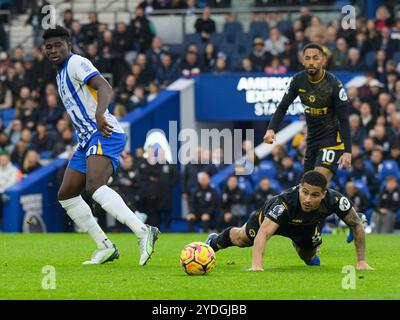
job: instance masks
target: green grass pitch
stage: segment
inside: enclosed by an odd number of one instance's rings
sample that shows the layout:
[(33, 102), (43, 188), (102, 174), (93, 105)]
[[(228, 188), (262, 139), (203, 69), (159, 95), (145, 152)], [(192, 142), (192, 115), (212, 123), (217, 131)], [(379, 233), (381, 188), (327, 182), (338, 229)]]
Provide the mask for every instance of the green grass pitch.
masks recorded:
[[(158, 300), (181, 299), (314, 299), (400, 299), (400, 236), (392, 235), (367, 235), (367, 260), (376, 271), (356, 271), (356, 289), (342, 289), (342, 279), (347, 275), (341, 272), (344, 265), (355, 265), (355, 255), (354, 244), (346, 244), (344, 235), (323, 235), (323, 244), (320, 250), (321, 267), (308, 267), (297, 257), (289, 239), (277, 236), (272, 238), (268, 244), (264, 262), (265, 271), (260, 273), (245, 271), (250, 266), (252, 249), (229, 248), (216, 253), (217, 267), (207, 276), (189, 276), (184, 273), (179, 264), (179, 254), (184, 245), (194, 241), (203, 241), (207, 236), (203, 234), (161, 234), (156, 246), (156, 252), (146, 267), (138, 266), (139, 255), (135, 236), (131, 234), (110, 234), (110, 238), (119, 248), (121, 255), (119, 260), (103, 265), (82, 265), (83, 260), (88, 260), (95, 246), (87, 235), (79, 234), (0, 234), (0, 299), (145, 299)], [(47, 265), (54, 266), (56, 274), (54, 291), (42, 289), (42, 279), (47, 275), (42, 273), (42, 268)]]

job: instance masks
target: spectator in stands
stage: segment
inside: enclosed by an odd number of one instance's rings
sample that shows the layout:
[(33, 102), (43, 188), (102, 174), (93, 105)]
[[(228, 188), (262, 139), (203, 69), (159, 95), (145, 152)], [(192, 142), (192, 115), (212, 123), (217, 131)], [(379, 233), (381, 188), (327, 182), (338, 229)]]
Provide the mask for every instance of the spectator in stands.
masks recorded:
[(215, 210), (217, 209), (218, 203), (217, 194), (214, 188), (210, 187), (210, 179), (209, 175), (205, 172), (200, 172), (198, 175), (198, 183), (197, 187), (191, 195), (189, 203), (189, 212), (186, 216), (186, 220), (188, 221), (188, 232), (195, 232), (195, 225), (197, 222), (201, 222), (203, 232), (208, 232), (211, 223), (215, 215)]
[(400, 142), (400, 114), (396, 113), (393, 113), (390, 117), (391, 123), (391, 127), (389, 131), (389, 140), (391, 147), (399, 142)]
[(285, 43), (289, 41), (287, 37), (281, 34), (278, 28), (276, 27), (272, 27), (269, 33), (269, 37), (265, 42), (265, 50), (274, 56), (277, 56), (285, 51)]
[(84, 34), (84, 38), (85, 44), (89, 44), (91, 43), (98, 42), (97, 41), (99, 37), (99, 28), (100, 22), (99, 22), (97, 13), (94, 11), (92, 11), (88, 13), (88, 17), (89, 23), (82, 26), (82, 33)]
[(356, 48), (350, 48), (348, 52), (348, 61), (344, 68), (346, 71), (353, 72), (362, 72), (366, 68), (364, 64), (361, 59), (360, 51)]
[(194, 27), (197, 33), (201, 35), (203, 42), (207, 42), (210, 38), (210, 35), (215, 32), (216, 32), (216, 25), (213, 19), (211, 19), (211, 10), (209, 7), (205, 7), (202, 14), (202, 17), (199, 17), (196, 21)]
[(368, 133), (374, 127), (376, 122), (376, 118), (372, 113), (371, 107), (369, 103), (366, 102), (361, 104), (360, 111), (361, 123), (361, 127), (364, 131)]
[(236, 176), (230, 176), (227, 181), (222, 191), (220, 200), (221, 206), (221, 215), (217, 219), (217, 229), (219, 233), (224, 229), (231, 226), (236, 227), (241, 225), (241, 221), (243, 217), (247, 214), (247, 206), (245, 205), (247, 202), (244, 192), (238, 187), (238, 181)]
[(160, 90), (155, 81), (152, 81), (149, 85), (147, 89), (148, 93), (147, 98), (147, 103), (155, 99), (158, 95), (160, 91)]
[(293, 160), (290, 156), (285, 156), (282, 160), (280, 164), (281, 165), (277, 167), (277, 179), (280, 183), (282, 187), (282, 189), (287, 189), (296, 185), (300, 182), (301, 174), (298, 170), (294, 168), (293, 164)]
[(14, 149), (11, 154), (11, 159), (12, 163), (18, 166), (18, 168), (22, 169), (23, 167), (23, 162), (28, 151), (27, 144), (24, 140), (20, 139), (17, 143)]
[(64, 11), (63, 16), (63, 26), (66, 28), (70, 31), (71, 31), (72, 24), (74, 20), (73, 13), (71, 9), (68, 9)]
[(242, 59), (241, 66), (241, 67), (239, 71), (243, 73), (252, 73), (256, 70), (254, 70), (252, 61), (249, 57), (245, 57)]
[(253, 50), (249, 56), (250, 61), (251, 60), (253, 68), (254, 71), (261, 72), (264, 68), (265, 65), (269, 64), (272, 58), (272, 57), (271, 53), (267, 52), (266, 52), (264, 40), (260, 37), (256, 37), (253, 41)]
[(5, 83), (5, 82), (1, 80), (0, 83), (0, 110), (11, 108), (13, 105), (13, 96), (11, 91)]
[(10, 142), (13, 144), (11, 145), (16, 145), (19, 140), (20, 140), (23, 127), (20, 119), (14, 119), (6, 129), (5, 131), (8, 136), (10, 137)]
[(372, 171), (370, 170), (365, 166), (363, 158), (360, 156), (358, 157), (354, 157), (353, 160), (353, 167), (350, 172), (349, 176), (349, 180), (351, 181), (355, 180), (359, 180), (363, 182), (368, 188), (371, 194), (376, 194), (376, 193), (379, 189), (379, 182)]
[(166, 50), (163, 46), (163, 45), (162, 41), (160, 37), (154, 37), (152, 41), (151, 48), (147, 50), (146, 54), (147, 62), (152, 66), (158, 66), (161, 62), (161, 57), (165, 52), (166, 54)]
[(6, 153), (10, 154), (11, 153), (13, 149), (13, 145), (11, 144), (9, 136), (3, 131), (4, 132), (0, 132), (0, 152)]
[(400, 49), (399, 46), (399, 40), (395, 40), (391, 38), (390, 33), (390, 28), (386, 26), (382, 28), (380, 32), (380, 36), (378, 38), (378, 48), (379, 50), (383, 50), (388, 58), (392, 58), (394, 53)]
[(216, 64), (213, 68), (211, 73), (214, 74), (221, 74), (228, 73), (229, 71), (229, 69), (227, 65), (226, 56), (223, 54), (219, 54), (217, 60), (216, 59)]
[(269, 160), (275, 162), (275, 164), (281, 164), (282, 159), (286, 156), (286, 148), (284, 145), (280, 144), (276, 144), (273, 148), (271, 154), (267, 156), (267, 160)]
[(302, 6), (300, 9), (300, 15), (299, 19), (300, 19), (302, 23), (303, 31), (311, 24), (312, 15), (311, 15), (309, 7), (305, 6)]
[(139, 211), (144, 212), (148, 215), (148, 223), (152, 225), (159, 226), (160, 224), (160, 217), (158, 208), (159, 196), (158, 190), (159, 190), (158, 185), (161, 173), (161, 169), (157, 162), (154, 147), (150, 146), (147, 151), (148, 157), (143, 161), (139, 165), (139, 170), (141, 185), (140, 184), (141, 189), (140, 194), (141, 202), (139, 206)]
[(44, 0), (33, 0), (30, 4), (30, 14), (28, 18), (25, 23), (26, 25), (29, 24), (32, 26), (33, 30), (34, 45), (38, 45), (41, 41), (42, 27), (42, 22), (48, 13), (48, 11), (42, 9), (45, 5), (46, 6), (50, 5), (50, 3)]
[(365, 194), (360, 190), (359, 190), (353, 182), (350, 181), (346, 183), (346, 190), (345, 194), (351, 202), (353, 206), (353, 207), (356, 211), (357, 212), (365, 213), (368, 207), (369, 207), (369, 203), (367, 199)]
[(137, 108), (145, 106), (147, 102), (147, 100), (145, 96), (144, 90), (142, 86), (136, 86), (134, 90), (134, 93), (130, 98), (133, 104), (133, 109), (128, 109), (128, 112), (130, 112), (136, 109)]
[(333, 52), (332, 54), (332, 58), (331, 58), (333, 63), (332, 67), (336, 70), (343, 70), (346, 68), (348, 56), (348, 50), (347, 43), (345, 39), (346, 38), (341, 37), (336, 40), (336, 48)]
[(375, 210), (372, 215), (372, 223), (373, 227), (372, 232), (375, 233), (392, 233), (394, 229), (394, 226), (396, 218), (396, 213), (400, 207), (400, 189), (397, 182), (396, 177), (390, 176), (386, 179), (386, 185), (384, 190), (380, 193), (378, 202)]
[(145, 54), (142, 53), (137, 55), (135, 63), (140, 67), (141, 71), (137, 79), (138, 83), (144, 86), (148, 86), (152, 80), (153, 81), (155, 78), (155, 71), (151, 63), (148, 63), (147, 58)]
[(373, 133), (374, 133), (373, 137), (375, 146), (380, 146), (382, 149), (385, 155), (388, 155), (389, 153), (390, 144), (386, 134), (386, 130), (384, 126), (382, 125), (376, 125), (374, 128)]
[(198, 173), (203, 171), (204, 166), (201, 162), (203, 150), (199, 145), (195, 150), (193, 159), (185, 159), (187, 164), (183, 167), (182, 186), (182, 199), (188, 200), (196, 187), (198, 182)]
[(204, 65), (205, 72), (210, 72), (215, 67), (218, 56), (217, 50), (216, 49), (213, 43), (210, 42), (206, 44), (203, 57)]
[(39, 121), (44, 124), (50, 129), (54, 129), (58, 120), (63, 116), (64, 110), (64, 109), (58, 102), (57, 96), (55, 94), (51, 94), (46, 96), (46, 105), (41, 107), (40, 109), (39, 116)]
[(286, 67), (280, 63), (280, 62), (279, 58), (275, 56), (275, 57), (272, 58), (270, 65), (265, 66), (264, 71), (267, 75), (281, 75), (286, 73), (287, 71)]
[(384, 158), (383, 153), (383, 148), (379, 146), (375, 146), (372, 152), (370, 160), (373, 168), (373, 171), (375, 175), (379, 174), (381, 170), (381, 165)]
[(300, 70), (300, 65), (297, 54), (298, 54), (297, 50), (294, 48), (291, 41), (287, 41), (286, 43), (285, 41), (285, 51), (280, 54), (279, 56), (280, 62), (281, 60), (284, 67), (285, 67), (287, 71), (296, 71)]
[(88, 44), (86, 48), (86, 58), (89, 59), (96, 68), (102, 68), (103, 66), (101, 65), (102, 61), (101, 61), (102, 59), (99, 54), (98, 50), (98, 46), (97, 43), (91, 43), (93, 44)]
[(211, 162), (212, 164), (215, 168), (215, 172), (222, 170), (228, 166), (228, 164), (225, 164), (224, 161), (224, 151), (219, 147), (212, 149), (212, 157), (211, 155), (212, 160)]
[(366, 134), (365, 130), (362, 129), (360, 125), (361, 123), (360, 117), (356, 114), (351, 114), (349, 118), (350, 130), (352, 142), (361, 143), (361, 141), (363, 141)]
[(33, 137), (31, 141), (31, 148), (38, 152), (39, 153), (52, 150), (53, 147), (55, 142), (53, 136), (48, 133), (45, 125), (39, 122), (36, 126), (36, 133)]
[(173, 63), (171, 55), (168, 53), (163, 53), (161, 57), (161, 64), (156, 70), (156, 80), (158, 84), (161, 88), (165, 88), (166, 87), (178, 78), (177, 70), (176, 65), (177, 64)]
[(155, 32), (154, 27), (152, 26), (150, 21), (146, 18), (144, 14), (144, 10), (139, 6), (135, 10), (135, 17), (132, 19), (129, 27), (131, 31), (129, 31), (133, 38), (133, 44), (134, 50), (139, 52), (144, 53), (150, 48)]
[(56, 157), (65, 151), (69, 151), (73, 146), (75, 143), (75, 141), (73, 137), (73, 133), (69, 128), (65, 128), (61, 133), (61, 139), (59, 139), (55, 140), (52, 149), (51, 157), (54, 158)]
[(166, 231), (170, 233), (171, 227), (172, 218), (173, 198), (173, 190), (179, 178), (179, 174), (176, 165), (168, 162), (166, 158), (164, 149), (160, 148), (158, 150), (158, 163), (161, 168), (158, 183), (158, 209), (160, 213), (161, 217), (161, 223), (163, 223)]
[(116, 28), (113, 33), (114, 47), (115, 51), (119, 53), (120, 53), (122, 59), (124, 57), (125, 53), (125, 52), (129, 51), (132, 47), (132, 38), (129, 32), (127, 24), (123, 22), (119, 22), (118, 24), (117, 22)]
[(86, 39), (86, 35), (83, 31), (82, 33), (82, 28), (80, 23), (78, 20), (74, 20), (71, 25), (71, 29), (70, 31), (71, 35), (71, 39), (72, 51), (80, 55), (83, 55), (85, 46), (88, 41)]
[(390, 150), (390, 154), (389, 159), (396, 161), (397, 164), (400, 169), (400, 140), (398, 140), (392, 144)]
[(322, 42), (325, 43), (326, 41), (327, 32), (327, 28), (325, 25), (318, 16), (312, 16), (310, 24), (304, 31), (304, 33), (306, 37), (311, 39), (314, 35), (319, 34), (322, 38)]
[(3, 213), (3, 195), (6, 189), (14, 184), (18, 181), (18, 169), (14, 167), (10, 161), (10, 157), (8, 153), (4, 152), (0, 153), (0, 228), (2, 227)]
[(33, 54), (35, 58), (34, 63), (34, 78), (36, 81), (36, 88), (43, 88), (46, 84), (50, 82), (54, 82), (55, 76), (56, 78), (56, 73), (55, 69), (50, 61), (46, 58), (41, 46), (36, 47), (38, 48), (33, 48)]
[(200, 74), (202, 70), (202, 66), (200, 61), (199, 60), (196, 52), (192, 50), (188, 50), (185, 55), (184, 59), (181, 62), (179, 68), (179, 74), (184, 77), (187, 78), (195, 76)]
[(385, 27), (392, 27), (393, 25), (393, 21), (390, 12), (386, 6), (382, 5), (383, 6), (379, 6), (376, 11), (376, 15), (375, 26), (376, 30), (380, 31)]
[(270, 200), (271, 198), (277, 194), (275, 190), (270, 186), (270, 180), (266, 177), (262, 177), (259, 183), (259, 187), (253, 191), (253, 192), (251, 196), (251, 203), (250, 203), (255, 210), (259, 209), (263, 206), (265, 202)]
[(29, 150), (26, 155), (23, 162), (22, 172), (25, 176), (28, 174), (41, 167), (40, 161), (40, 157), (38, 153), (34, 150)]

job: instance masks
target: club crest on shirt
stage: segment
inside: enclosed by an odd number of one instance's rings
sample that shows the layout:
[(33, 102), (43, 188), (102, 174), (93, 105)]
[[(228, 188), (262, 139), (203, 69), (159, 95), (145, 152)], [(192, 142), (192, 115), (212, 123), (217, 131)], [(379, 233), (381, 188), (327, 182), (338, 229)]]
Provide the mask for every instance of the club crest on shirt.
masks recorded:
[(339, 209), (342, 211), (348, 211), (350, 209), (351, 205), (350, 201), (345, 197), (341, 197), (339, 201)]
[(347, 95), (344, 88), (341, 88), (339, 92), (339, 99), (343, 101), (347, 101), (348, 99)]
[(91, 70), (90, 66), (84, 62), (83, 63), (82, 61), (81, 66), (85, 72), (90, 72)]
[(284, 212), (285, 208), (283, 205), (278, 205), (274, 207), (269, 213), (269, 215), (276, 219)]

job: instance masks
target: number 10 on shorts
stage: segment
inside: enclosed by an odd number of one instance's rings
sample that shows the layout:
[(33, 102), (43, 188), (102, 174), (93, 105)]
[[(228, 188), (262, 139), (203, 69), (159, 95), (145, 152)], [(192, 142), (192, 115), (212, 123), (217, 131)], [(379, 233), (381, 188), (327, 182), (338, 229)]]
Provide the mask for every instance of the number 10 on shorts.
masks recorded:
[(335, 152), (334, 150), (322, 149), (323, 153), (322, 157), (322, 161), (325, 162), (333, 163), (335, 158)]

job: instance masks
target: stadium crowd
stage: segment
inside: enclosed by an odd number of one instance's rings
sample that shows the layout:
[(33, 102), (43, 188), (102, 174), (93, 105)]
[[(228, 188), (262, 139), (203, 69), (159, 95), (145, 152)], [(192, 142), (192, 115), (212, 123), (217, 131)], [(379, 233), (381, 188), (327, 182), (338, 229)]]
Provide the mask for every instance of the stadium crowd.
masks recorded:
[[(242, 25), (233, 14), (226, 14), (222, 33), (217, 33), (212, 8), (231, 6), (230, 0), (194, 1), (147, 1), (138, 6), (130, 23), (118, 22), (114, 29), (99, 20), (95, 12), (89, 13), (89, 23), (82, 25), (71, 10), (64, 11), (62, 24), (70, 30), (73, 52), (86, 56), (113, 85), (114, 95), (110, 110), (118, 119), (138, 108), (143, 108), (166, 87), (180, 77), (192, 77), (201, 73), (260, 72), (270, 75), (301, 71), (301, 48), (310, 41), (322, 45), (328, 58), (326, 70), (360, 72), (365, 75), (365, 83), (347, 88), (352, 105), (350, 120), (353, 148), (353, 168), (349, 173), (339, 171), (332, 185), (348, 195), (360, 211), (372, 210), (369, 218), (376, 226), (376, 232), (392, 232), (400, 202), (400, 60), (400, 19), (395, 19), (386, 6), (380, 6), (376, 12), (376, 18), (368, 20), (361, 16), (357, 16), (356, 29), (343, 30), (338, 20), (323, 21), (306, 6), (301, 7), (299, 18), (292, 21), (285, 21), (280, 13), (253, 13), (249, 31), (245, 33)], [(59, 99), (55, 82), (55, 71), (39, 44), (30, 53), (18, 46), (11, 53), (0, 31), (0, 113), (0, 191), (41, 166), (41, 158), (50, 159), (72, 149), (75, 144), (73, 128)], [(256, 160), (255, 175), (230, 177), (220, 191), (210, 186), (210, 177), (224, 166), (219, 162), (223, 150), (199, 150), (198, 157), (208, 159), (213, 164), (187, 164), (182, 173), (183, 197), (189, 204), (187, 219), (190, 230), (194, 230), (194, 222), (202, 222), (202, 229), (216, 228), (220, 230), (229, 225), (237, 225), (250, 210), (258, 207), (264, 199), (298, 182), (302, 171), (301, 163), (305, 149), (306, 129), (286, 145), (277, 145), (267, 160)], [(132, 207), (148, 214), (151, 225), (166, 223), (168, 229), (171, 221), (172, 191), (180, 176), (176, 167), (167, 163), (154, 164), (152, 157), (144, 158), (140, 148), (133, 156), (125, 153), (120, 170), (111, 184), (132, 201)], [(162, 9), (186, 9), (189, 15), (191, 8), (204, 8), (194, 25), (196, 33), (185, 35), (182, 45), (169, 45), (162, 42), (151, 20), (151, 11)], [(27, 24), (41, 18), (39, 9), (47, 1), (41, 1), (32, 9)], [(255, 0), (255, 6), (271, 5), (271, 1)], [(335, 1), (310, 1), (310, 4), (329, 4)], [(39, 43), (40, 32), (34, 34)], [(301, 4), (296, 0), (292, 0), (292, 5)]]

